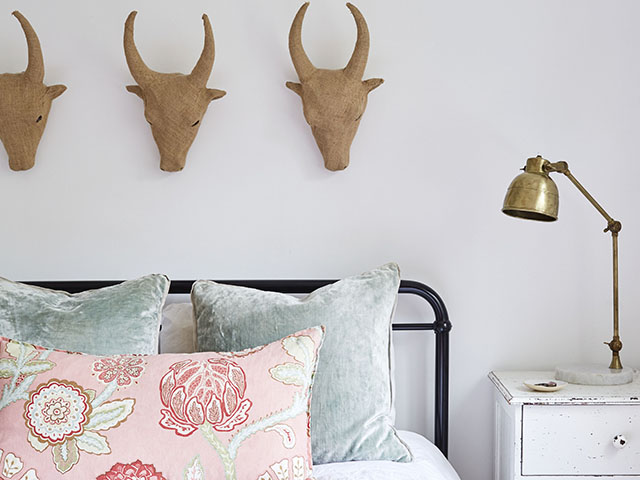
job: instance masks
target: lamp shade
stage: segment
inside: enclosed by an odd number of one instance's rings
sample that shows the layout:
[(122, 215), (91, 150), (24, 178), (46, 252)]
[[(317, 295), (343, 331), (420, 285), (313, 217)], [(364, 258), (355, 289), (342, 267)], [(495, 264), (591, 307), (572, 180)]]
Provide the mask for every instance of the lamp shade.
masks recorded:
[(559, 199), (557, 186), (544, 169), (544, 163), (548, 161), (539, 156), (527, 159), (527, 164), (524, 172), (516, 177), (511, 183), (507, 191), (502, 208), (503, 213), (515, 217), (548, 222), (557, 220), (558, 214)]

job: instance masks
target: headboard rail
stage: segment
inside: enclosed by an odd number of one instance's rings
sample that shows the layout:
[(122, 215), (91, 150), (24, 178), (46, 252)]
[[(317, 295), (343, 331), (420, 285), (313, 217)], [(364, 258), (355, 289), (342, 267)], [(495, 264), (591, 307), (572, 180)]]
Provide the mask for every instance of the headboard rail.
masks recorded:
[[(416, 295), (429, 303), (433, 310), (435, 318), (433, 322), (415, 323), (394, 323), (392, 329), (398, 331), (411, 331), (426, 330), (433, 331), (435, 335), (435, 394), (434, 417), (434, 443), (446, 457), (448, 453), (448, 429), (449, 355), (449, 333), (452, 326), (449, 320), (445, 304), (438, 294), (431, 288), (422, 283), (408, 280), (402, 280), (399, 289), (400, 294)], [(337, 281), (338, 280), (279, 280), (215, 280), (220, 283), (290, 294), (307, 294), (317, 289)], [(112, 286), (123, 281), (91, 280), (89, 281), (33, 281), (24, 283), (41, 287), (75, 293)], [(171, 280), (169, 294), (189, 294), (195, 280)]]

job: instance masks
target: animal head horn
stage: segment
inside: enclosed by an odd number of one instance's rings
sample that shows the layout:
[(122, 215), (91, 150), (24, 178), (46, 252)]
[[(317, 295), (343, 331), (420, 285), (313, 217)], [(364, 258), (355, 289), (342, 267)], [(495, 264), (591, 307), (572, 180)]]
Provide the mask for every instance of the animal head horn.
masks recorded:
[(293, 64), (300, 80), (300, 81), (304, 81), (310, 77), (315, 71), (316, 69), (309, 59), (303, 47), (301, 35), (303, 20), (310, 2), (306, 2), (301, 6), (296, 15), (291, 26), (289, 34), (289, 49)]
[(40, 43), (37, 35), (28, 20), (18, 11), (15, 11), (11, 14), (16, 17), (20, 23), (25, 35), (28, 47), (28, 64), (24, 73), (26, 78), (34, 82), (42, 82), (44, 78), (44, 62)]
[(357, 40), (351, 57), (347, 65), (344, 70), (345, 74), (353, 78), (362, 79), (364, 74), (365, 68), (367, 63), (370, 43), (368, 26), (361, 12), (351, 3), (347, 3), (347, 6), (350, 10), (357, 26)]
[(203, 49), (200, 58), (189, 76), (198, 84), (205, 86), (211, 73), (215, 57), (215, 47), (213, 34), (210, 22), (207, 15), (203, 13), (204, 34), (205, 36)]
[(130, 71), (133, 77), (140, 86), (147, 85), (156, 73), (148, 67), (143, 60), (135, 44), (134, 35), (134, 21), (138, 11), (132, 11), (129, 15), (126, 21), (124, 35), (124, 47), (126, 60)]

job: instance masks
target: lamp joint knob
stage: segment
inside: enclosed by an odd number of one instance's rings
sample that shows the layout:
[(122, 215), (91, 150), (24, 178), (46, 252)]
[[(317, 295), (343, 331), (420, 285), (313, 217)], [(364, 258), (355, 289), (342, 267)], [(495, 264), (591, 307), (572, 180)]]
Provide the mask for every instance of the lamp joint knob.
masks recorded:
[(608, 342), (604, 342), (604, 344), (608, 345), (613, 352), (619, 352), (622, 348), (622, 343), (620, 339), (615, 337), (612, 341)]
[(610, 231), (612, 234), (616, 234), (620, 232), (622, 228), (622, 226), (621, 222), (615, 220), (611, 220), (608, 224), (604, 231), (605, 233)]

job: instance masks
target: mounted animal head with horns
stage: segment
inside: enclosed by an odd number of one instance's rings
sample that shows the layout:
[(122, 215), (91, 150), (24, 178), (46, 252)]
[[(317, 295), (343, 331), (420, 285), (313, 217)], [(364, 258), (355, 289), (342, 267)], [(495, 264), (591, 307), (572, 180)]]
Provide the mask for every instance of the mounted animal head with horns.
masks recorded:
[(293, 21), (289, 35), (289, 51), (301, 83), (287, 82), (286, 86), (299, 95), (302, 99), (304, 116), (311, 129), (324, 159), (325, 167), (331, 171), (344, 170), (349, 164), (349, 151), (366, 106), (368, 93), (383, 83), (383, 79), (377, 78), (362, 81), (368, 57), (369, 47), (369, 31), (365, 20), (360, 11), (350, 3), (346, 3), (357, 24), (357, 41), (350, 60), (344, 69), (338, 70), (318, 69), (311, 63), (302, 46), (301, 34), (303, 19), (310, 2), (306, 2), (298, 11)]
[(48, 119), (52, 101), (67, 89), (64, 85), (47, 86), (43, 84), (44, 74), (44, 64), (40, 42), (33, 28), (24, 16), (19, 11), (14, 11), (13, 15), (17, 18), (21, 25), (25, 35), (28, 47), (28, 65), (24, 72), (16, 74), (0, 74), (0, 138), (8, 154), (10, 168), (15, 171), (28, 170), (34, 166), (36, 151)]
[(154, 71), (146, 66), (137, 49), (134, 40), (134, 22), (137, 11), (132, 11), (126, 20), (124, 35), (124, 47), (126, 59), (132, 76), (138, 84), (127, 86), (127, 90), (139, 96), (144, 102), (146, 120), (151, 126), (152, 133), (158, 147), (161, 158), (160, 168), (165, 171), (179, 171), (184, 168), (187, 153), (198, 131), (204, 115), (210, 102), (224, 96), (226, 92), (206, 87), (213, 66), (215, 54), (212, 29), (207, 14), (202, 15), (205, 36), (203, 49), (200, 58), (190, 74), (186, 75), (177, 73), (162, 73)]

